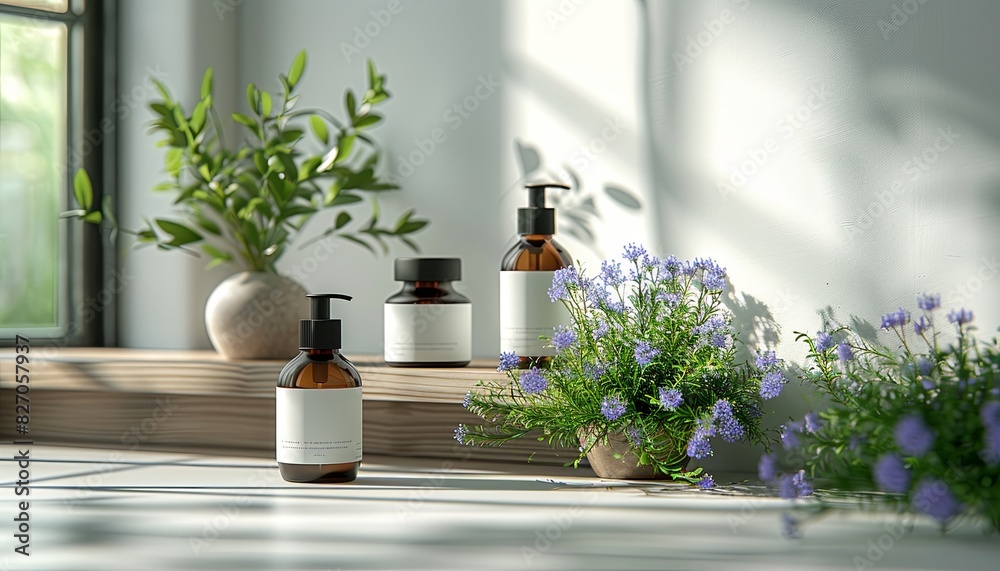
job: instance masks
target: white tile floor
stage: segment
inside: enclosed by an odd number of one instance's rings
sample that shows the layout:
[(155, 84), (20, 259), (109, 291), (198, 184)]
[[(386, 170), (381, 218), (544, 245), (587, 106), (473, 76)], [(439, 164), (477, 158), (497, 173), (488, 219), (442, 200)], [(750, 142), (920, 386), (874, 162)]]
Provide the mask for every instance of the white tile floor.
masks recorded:
[(297, 485), (282, 481), (273, 462), (257, 459), (35, 446), (31, 448), (30, 558), (15, 553), (14, 518), (17, 514), (15, 450), (5, 445), (0, 455), (0, 571), (27, 569), (61, 571), (86, 570), (117, 571), (221, 569), (234, 570), (439, 569), (985, 569), (1000, 569), (1000, 535), (986, 534), (980, 522), (964, 522), (944, 537), (930, 521), (919, 519), (907, 534), (894, 538), (898, 515), (840, 512), (804, 527), (802, 539), (782, 539), (781, 519), (788, 502), (745, 494), (755, 489), (734, 485), (706, 493), (677, 485), (606, 482), (558, 468), (519, 466), (516, 473), (479, 464), (366, 457), (359, 480), (347, 485)]

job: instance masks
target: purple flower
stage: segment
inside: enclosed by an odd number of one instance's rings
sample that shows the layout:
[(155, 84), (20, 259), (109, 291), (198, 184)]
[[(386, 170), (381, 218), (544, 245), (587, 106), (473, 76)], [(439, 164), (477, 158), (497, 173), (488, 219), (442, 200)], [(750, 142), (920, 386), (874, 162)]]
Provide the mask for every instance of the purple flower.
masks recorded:
[(895, 311), (882, 316), (881, 328), (887, 330), (897, 326), (902, 326), (909, 322), (910, 318), (909, 313), (900, 308)]
[(693, 458), (700, 459), (708, 456), (712, 454), (711, 447), (708, 438), (716, 435), (715, 425), (703, 419), (698, 421), (695, 431), (687, 446), (687, 455)]
[(591, 364), (585, 365), (584, 370), (585, 373), (592, 381), (597, 382), (607, 371), (607, 366), (602, 363)]
[(819, 416), (817, 412), (813, 411), (806, 414), (804, 420), (805, 429), (807, 433), (813, 433), (821, 429), (822, 425), (822, 421)]
[(646, 257), (647, 253), (646, 249), (642, 246), (634, 243), (630, 243), (623, 248), (623, 258), (627, 259), (633, 262), (637, 261), (640, 258)]
[(569, 297), (569, 287), (581, 285), (580, 277), (575, 266), (568, 266), (557, 270), (554, 273), (551, 287), (547, 290), (551, 301), (555, 302), (561, 299), (565, 299)]
[(548, 382), (541, 371), (537, 367), (534, 367), (521, 373), (519, 379), (520, 386), (524, 393), (529, 394), (535, 394), (543, 392), (548, 387)]
[(713, 407), (713, 422), (717, 423), (719, 435), (727, 442), (734, 443), (744, 436), (744, 428), (733, 415), (732, 407), (730, 403), (723, 399), (719, 399)]
[(804, 470), (800, 470), (792, 475), (785, 474), (780, 478), (778, 483), (779, 489), (779, 497), (786, 499), (792, 499), (804, 497), (811, 495), (813, 490), (811, 486), (805, 479)]
[(768, 454), (764, 454), (760, 457), (758, 465), (758, 475), (761, 480), (765, 482), (773, 482), (775, 479), (777, 471), (777, 453), (770, 453)]
[(466, 394), (463, 400), (463, 407), (467, 409), (470, 407), (471, 403), (472, 396), (472, 392), (470, 389)]
[(454, 439), (461, 444), (465, 444), (465, 438), (468, 432), (464, 424), (459, 424), (454, 430)]
[(626, 429), (626, 434), (629, 439), (634, 447), (639, 447), (642, 442), (642, 431), (637, 427), (633, 425)]
[(776, 356), (774, 351), (769, 351), (758, 354), (755, 359), (755, 363), (758, 369), (762, 371), (778, 366), (780, 361)]
[(600, 319), (597, 322), (597, 326), (594, 330), (593, 335), (593, 339), (597, 340), (601, 338), (608, 333), (610, 328), (608, 323), (604, 320)]
[(557, 351), (563, 351), (569, 348), (575, 344), (577, 340), (577, 336), (574, 330), (564, 325), (560, 325), (556, 327), (552, 340), (553, 345)]
[(980, 413), (981, 419), (984, 427), (993, 428), (1000, 428), (1000, 401), (987, 401), (981, 408)]
[(949, 313), (948, 318), (949, 322), (954, 323), (960, 326), (967, 324), (973, 321), (973, 311), (962, 308), (963, 309), (953, 310)]
[(659, 301), (666, 302), (667, 306), (672, 308), (678, 306), (680, 299), (680, 294), (677, 293), (659, 292), (656, 297), (656, 300)]
[(887, 492), (901, 494), (906, 493), (909, 489), (911, 478), (911, 474), (898, 454), (890, 453), (881, 455), (873, 469), (873, 474), (875, 483), (879, 490)]
[(964, 508), (951, 492), (946, 483), (940, 480), (928, 477), (918, 481), (911, 498), (914, 508), (919, 512), (932, 516), (943, 524), (960, 513)]
[(719, 399), (713, 406), (713, 414), (712, 419), (717, 422), (732, 418), (733, 413), (731, 404), (727, 401), (723, 399)]
[(922, 335), (926, 329), (930, 327), (931, 321), (925, 316), (920, 316), (919, 318), (913, 321), (914, 332), (918, 335)]
[(1000, 426), (994, 425), (987, 427), (984, 436), (984, 447), (981, 454), (985, 462), (989, 465), (994, 466), (1000, 463)]
[(601, 262), (601, 269), (600, 276), (606, 286), (611, 287), (616, 287), (624, 282), (624, 278), (620, 262), (616, 260), (606, 260)]
[(834, 346), (834, 342), (830, 334), (826, 332), (821, 331), (817, 333), (815, 347), (818, 352), (823, 352)]
[(716, 485), (712, 476), (706, 474), (702, 479), (697, 482), (697, 486), (702, 489), (710, 489), (715, 487)]
[(635, 345), (634, 350), (634, 355), (637, 363), (643, 366), (648, 365), (660, 352), (660, 350), (651, 346), (648, 342), (642, 340), (638, 340)]
[(500, 356), (499, 366), (497, 368), (498, 373), (511, 370), (517, 368), (519, 363), (519, 359), (515, 352), (511, 351), (507, 352), (502, 352)]
[(837, 351), (838, 357), (841, 362), (845, 362), (853, 359), (854, 357), (851, 347), (846, 341), (840, 343), (837, 347)]
[(713, 333), (709, 341), (709, 345), (713, 347), (721, 349), (726, 347), (728, 344), (729, 338), (725, 335), (718, 333)]
[(784, 381), (783, 375), (778, 370), (772, 370), (764, 375), (759, 392), (763, 399), (770, 399), (778, 396), (781, 392)]
[(724, 273), (720, 273), (715, 271), (705, 270), (701, 280), (703, 287), (708, 291), (721, 291), (725, 289), (726, 282)]
[(667, 410), (673, 410), (679, 407), (683, 401), (682, 392), (676, 389), (666, 389), (662, 387), (659, 390), (659, 400), (662, 407)]
[(626, 413), (626, 405), (616, 396), (604, 398), (601, 405), (601, 414), (609, 421), (615, 421)]
[(673, 279), (680, 270), (680, 263), (674, 255), (669, 255), (660, 261), (659, 268), (659, 277), (661, 281), (668, 281)]
[(918, 370), (922, 376), (926, 376), (930, 375), (934, 367), (934, 363), (930, 360), (925, 358), (918, 359), (917, 366)]
[(941, 303), (941, 298), (940, 294), (920, 294), (917, 299), (917, 303), (919, 308), (925, 311), (932, 311), (940, 307)]
[(611, 300), (607, 302), (607, 308), (611, 311), (617, 313), (621, 313), (625, 312), (625, 305), (622, 301), (616, 300)]
[(782, 426), (782, 431), (780, 438), (783, 446), (786, 450), (790, 450), (800, 446), (800, 441), (797, 434), (801, 432), (803, 428), (802, 422), (792, 422)]
[(894, 431), (896, 443), (905, 454), (912, 456), (922, 456), (930, 450), (934, 443), (935, 435), (927, 426), (921, 417), (914, 415), (907, 415), (898, 422)]

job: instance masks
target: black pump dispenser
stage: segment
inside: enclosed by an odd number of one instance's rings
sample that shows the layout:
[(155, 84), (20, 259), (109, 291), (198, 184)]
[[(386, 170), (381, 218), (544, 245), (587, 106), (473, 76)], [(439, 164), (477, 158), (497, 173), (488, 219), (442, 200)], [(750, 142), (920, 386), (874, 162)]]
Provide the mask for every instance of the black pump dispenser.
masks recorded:
[(561, 183), (533, 183), (525, 185), (529, 192), (529, 207), (518, 209), (517, 226), (519, 235), (551, 235), (555, 233), (555, 209), (546, 207), (545, 198), (545, 188), (554, 188), (569, 189), (569, 186)]
[(342, 346), (342, 338), (341, 319), (330, 319), (330, 300), (337, 299), (349, 301), (353, 298), (343, 294), (306, 294), (311, 301), (311, 319), (300, 319), (300, 350), (339, 350)]

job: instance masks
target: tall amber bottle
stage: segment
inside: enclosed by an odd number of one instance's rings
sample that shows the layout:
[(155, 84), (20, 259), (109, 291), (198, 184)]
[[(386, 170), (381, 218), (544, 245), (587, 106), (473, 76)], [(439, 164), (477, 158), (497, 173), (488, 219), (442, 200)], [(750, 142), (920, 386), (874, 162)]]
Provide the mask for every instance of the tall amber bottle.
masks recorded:
[(351, 300), (350, 296), (338, 294), (308, 294), (311, 301), (311, 318), (300, 320), (300, 353), (280, 371), (276, 391), (276, 458), (281, 475), (286, 481), (325, 483), (348, 482), (356, 479), (362, 456), (362, 382), (357, 370), (340, 352), (342, 345), (341, 319), (330, 319), (330, 301), (334, 299)]
[(548, 294), (555, 270), (572, 265), (571, 257), (553, 238), (555, 231), (555, 209), (545, 207), (545, 189), (551, 187), (569, 189), (566, 185), (555, 183), (526, 184), (529, 194), (529, 207), (518, 209), (517, 223), (519, 240), (503, 257), (500, 270), (500, 326), (501, 352), (514, 351), (518, 356), (521, 369), (537, 364), (543, 367), (556, 352), (538, 337), (551, 336), (555, 326), (569, 323), (569, 314), (560, 302), (552, 302)]

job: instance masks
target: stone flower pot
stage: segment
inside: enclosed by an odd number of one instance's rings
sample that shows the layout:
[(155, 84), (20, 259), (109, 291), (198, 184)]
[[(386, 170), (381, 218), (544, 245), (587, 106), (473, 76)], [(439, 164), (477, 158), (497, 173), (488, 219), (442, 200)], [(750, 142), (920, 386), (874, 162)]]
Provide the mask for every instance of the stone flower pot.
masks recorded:
[[(662, 473), (655, 473), (652, 465), (638, 465), (638, 458), (627, 435), (620, 432), (609, 433), (605, 439), (599, 439), (591, 433), (583, 432), (580, 438), (580, 444), (585, 448), (594, 442), (587, 454), (587, 459), (598, 477), (608, 479), (640, 480), (645, 479), (664, 479), (669, 477)], [(676, 461), (671, 466), (681, 469), (686, 469), (690, 459), (687, 455), (678, 453)]]
[(299, 320), (309, 317), (309, 300), (305, 297), (307, 292), (295, 281), (273, 273), (265, 272), (242, 272), (227, 278), (212, 292), (206, 304), (205, 317), (207, 331), (214, 348), (227, 359), (290, 359), (298, 353)]

